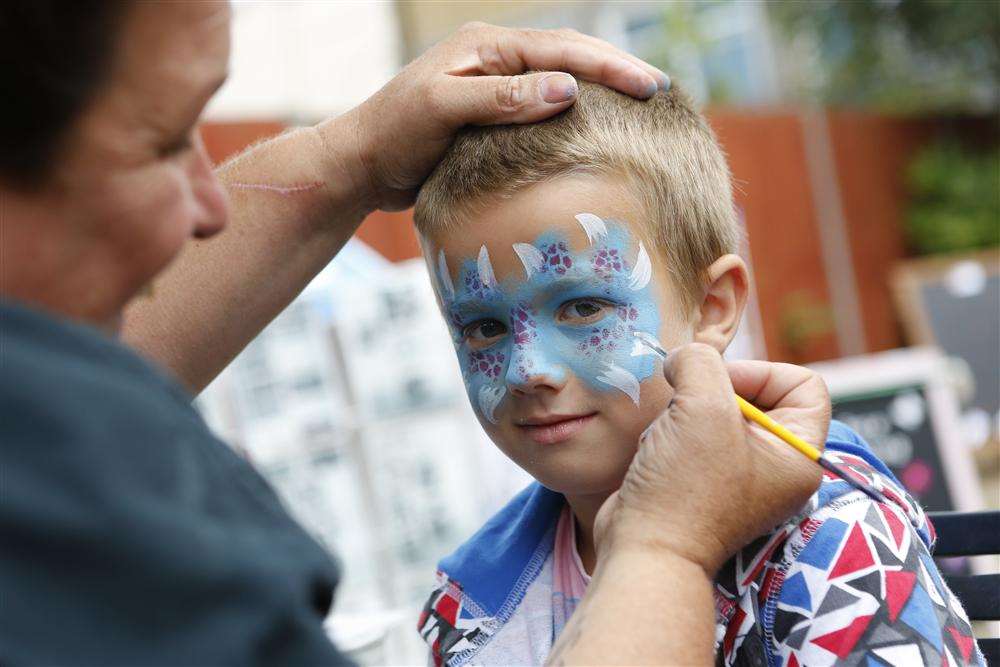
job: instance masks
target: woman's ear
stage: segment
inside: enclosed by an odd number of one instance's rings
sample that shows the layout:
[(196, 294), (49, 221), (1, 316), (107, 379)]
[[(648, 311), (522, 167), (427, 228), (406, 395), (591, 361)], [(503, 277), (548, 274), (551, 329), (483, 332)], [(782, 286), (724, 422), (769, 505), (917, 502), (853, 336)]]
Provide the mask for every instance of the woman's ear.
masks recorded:
[(743, 260), (735, 254), (728, 254), (721, 257), (706, 269), (707, 283), (695, 326), (694, 341), (710, 345), (720, 352), (724, 351), (736, 333), (748, 296), (748, 270)]

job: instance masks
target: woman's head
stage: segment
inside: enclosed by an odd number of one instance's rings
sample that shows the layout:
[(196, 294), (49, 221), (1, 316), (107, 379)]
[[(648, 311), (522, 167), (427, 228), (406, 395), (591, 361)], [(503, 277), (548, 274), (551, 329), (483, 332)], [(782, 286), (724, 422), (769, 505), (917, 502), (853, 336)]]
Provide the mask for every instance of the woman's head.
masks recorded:
[(227, 73), (229, 49), (229, 8), (227, 3), (59, 2), (52, 0), (24, 0), (0, 6), (0, 49), (4, 50), (0, 76), (9, 99), (17, 101), (6, 110), (4, 150), (0, 160), (0, 188), (5, 200), (3, 281), (4, 295), (99, 324), (114, 322), (126, 302), (174, 257), (190, 236), (209, 236), (220, 229), (226, 218), (226, 202), (194, 129), (200, 113)]

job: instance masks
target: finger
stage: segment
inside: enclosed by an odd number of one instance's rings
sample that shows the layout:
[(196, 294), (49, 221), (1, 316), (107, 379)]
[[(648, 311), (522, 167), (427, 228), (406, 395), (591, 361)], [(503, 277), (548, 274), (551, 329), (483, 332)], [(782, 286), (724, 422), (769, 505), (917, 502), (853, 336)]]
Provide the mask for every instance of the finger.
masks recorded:
[(479, 49), (482, 65), (488, 74), (517, 74), (526, 70), (562, 71), (571, 73), (583, 79), (605, 85), (640, 99), (645, 99), (653, 95), (659, 88), (659, 82), (655, 76), (630, 60), (620, 51), (600, 48), (580, 38), (571, 38), (549, 31), (533, 31), (500, 29), (498, 34)]
[[(825, 383), (817, 373), (798, 366), (757, 361), (728, 362), (727, 367), (735, 390), (750, 402), (771, 413), (777, 421), (797, 435), (822, 451), (824, 447), (831, 411), (829, 395)], [(755, 425), (750, 427), (761, 440), (774, 441), (761, 427)]]
[(796, 365), (759, 361), (735, 361), (727, 363), (727, 368), (733, 387), (737, 394), (764, 410), (779, 408), (804, 408), (829, 403), (829, 396), (825, 383), (819, 374), (809, 369)]
[(439, 91), (437, 104), (443, 107), (444, 114), (453, 126), (503, 124), (534, 122), (551, 116), (574, 104), (579, 88), (571, 75), (560, 72), (537, 72), (513, 76), (483, 76), (463, 77), (449, 76)]
[(672, 351), (664, 366), (664, 374), (668, 382), (675, 390), (673, 404), (679, 406), (692, 401), (711, 401), (714, 405), (714, 409), (729, 412), (738, 410), (733, 393), (733, 388), (726, 368), (718, 351), (709, 346), (695, 343), (683, 346)]
[(592, 36), (569, 29), (559, 31), (568, 39), (578, 39), (583, 41), (596, 47), (623, 57), (630, 62), (643, 69), (652, 76), (658, 83), (660, 90), (666, 91), (670, 89), (671, 85), (671, 80), (668, 74), (656, 67), (627, 52), (620, 50), (608, 42)]

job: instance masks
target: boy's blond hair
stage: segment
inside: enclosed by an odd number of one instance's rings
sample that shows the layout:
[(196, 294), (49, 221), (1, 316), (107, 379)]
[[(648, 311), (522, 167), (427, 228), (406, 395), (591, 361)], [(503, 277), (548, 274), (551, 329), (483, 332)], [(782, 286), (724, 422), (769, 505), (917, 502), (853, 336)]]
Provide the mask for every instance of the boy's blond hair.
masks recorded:
[(595, 84), (580, 82), (579, 99), (571, 108), (553, 118), (535, 124), (479, 127), (463, 131), (419, 192), (414, 215), (417, 228), (426, 238), (458, 224), (465, 217), (473, 218), (477, 207), (488, 196), (507, 196), (530, 185), (573, 172), (625, 177), (630, 191), (644, 208), (647, 219), (627, 222), (651, 243), (678, 285), (687, 306), (699, 299), (705, 269), (720, 256), (738, 250), (739, 234), (733, 206), (728, 166), (711, 130), (685, 94), (676, 87), (643, 102)]

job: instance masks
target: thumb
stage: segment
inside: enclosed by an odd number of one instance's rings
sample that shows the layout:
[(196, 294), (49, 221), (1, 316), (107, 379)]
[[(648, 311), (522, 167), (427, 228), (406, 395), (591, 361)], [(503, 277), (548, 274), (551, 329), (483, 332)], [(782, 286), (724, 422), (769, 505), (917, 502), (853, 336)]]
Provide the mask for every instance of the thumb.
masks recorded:
[(694, 404), (705, 410), (738, 415), (738, 408), (734, 397), (733, 386), (725, 365), (719, 353), (716, 349), (704, 344), (694, 343), (673, 350), (664, 366), (664, 375), (675, 391), (672, 403), (677, 405)]
[(573, 76), (560, 72), (535, 72), (514, 76), (483, 76), (453, 77), (453, 120), (457, 126), (527, 123), (545, 119), (569, 107), (576, 101), (579, 89)]

